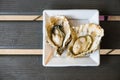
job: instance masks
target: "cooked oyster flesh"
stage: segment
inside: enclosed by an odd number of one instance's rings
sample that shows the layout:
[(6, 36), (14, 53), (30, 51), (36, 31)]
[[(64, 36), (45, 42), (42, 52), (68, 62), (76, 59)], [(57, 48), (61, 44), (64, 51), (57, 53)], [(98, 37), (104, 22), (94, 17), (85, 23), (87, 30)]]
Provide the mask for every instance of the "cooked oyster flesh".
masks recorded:
[(67, 19), (63, 16), (52, 16), (48, 19), (49, 21), (48, 20), (49, 24), (46, 25), (47, 30), (46, 28), (47, 32), (47, 40), (49, 44), (55, 48), (57, 53), (61, 55), (64, 50), (65, 50), (66, 46), (66, 44), (67, 46), (71, 39), (70, 37), (71, 33), (71, 32), (69, 23)]

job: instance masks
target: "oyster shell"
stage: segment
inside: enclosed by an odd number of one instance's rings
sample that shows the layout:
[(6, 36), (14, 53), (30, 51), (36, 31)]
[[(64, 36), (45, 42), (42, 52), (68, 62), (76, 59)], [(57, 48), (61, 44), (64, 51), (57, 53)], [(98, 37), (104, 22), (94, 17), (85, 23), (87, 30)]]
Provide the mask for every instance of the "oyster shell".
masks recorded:
[(73, 27), (72, 33), (73, 32), (72, 34), (72, 38), (71, 42), (68, 46), (68, 55), (73, 57), (77, 57), (84, 56), (89, 53), (96, 50), (96, 48), (97, 50), (102, 37), (104, 36), (104, 30), (98, 25), (92, 23), (90, 24), (84, 24), (79, 26), (81, 27)]
[(76, 55), (88, 50), (89, 49), (91, 44), (92, 44), (92, 40), (90, 36), (82, 36), (78, 38), (75, 42), (73, 46), (73, 50), (72, 50), (75, 55)]
[(55, 48), (57, 53), (60, 55), (61, 55), (64, 50), (65, 49), (67, 44), (70, 42), (71, 38), (70, 39), (71, 32), (69, 23), (67, 19), (63, 16), (53, 16), (48, 19), (48, 24), (46, 26), (47, 29), (46, 30), (47, 34), (46, 32), (47, 36), (47, 40), (49, 44)]

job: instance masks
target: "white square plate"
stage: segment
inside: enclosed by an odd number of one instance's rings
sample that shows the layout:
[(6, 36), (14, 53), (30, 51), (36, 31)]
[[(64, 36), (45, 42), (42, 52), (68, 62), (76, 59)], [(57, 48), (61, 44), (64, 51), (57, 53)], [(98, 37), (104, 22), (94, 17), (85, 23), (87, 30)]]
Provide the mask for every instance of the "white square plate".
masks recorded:
[(98, 66), (100, 63), (100, 54), (99, 50), (98, 50), (94, 52), (88, 56), (81, 58), (69, 58), (63, 55), (64, 56), (59, 57), (52, 55), (54, 56), (50, 56), (51, 53), (54, 53), (54, 49), (46, 43), (46, 33), (45, 29), (46, 31), (47, 18), (51, 16), (59, 16), (57, 15), (65, 16), (69, 21), (72, 25), (73, 26), (75, 26), (81, 24), (88, 23), (92, 23), (99, 24), (99, 11), (97, 10), (44, 10), (43, 13), (43, 66), (52, 67), (58, 67), (73, 66)]

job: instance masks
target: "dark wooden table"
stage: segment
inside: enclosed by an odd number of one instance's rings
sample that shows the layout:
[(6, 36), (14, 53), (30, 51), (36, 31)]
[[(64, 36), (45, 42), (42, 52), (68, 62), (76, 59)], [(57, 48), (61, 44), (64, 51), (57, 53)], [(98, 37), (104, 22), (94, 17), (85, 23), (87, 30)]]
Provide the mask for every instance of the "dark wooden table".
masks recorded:
[[(8, 56), (0, 56), (0, 80), (120, 80), (120, 56), (101, 56), (101, 65), (98, 67), (75, 67), (55, 68), (46, 68), (42, 66), (42, 56), (12, 56), (6, 55)], [(97, 9), (100, 11), (100, 15), (120, 15), (120, 0), (61, 0), (63, 1), (57, 0), (7, 0), (0, 0), (0, 14), (13, 14), (17, 15), (21, 14), (26, 14), (41, 15), (43, 10), (46, 9)], [(16, 22), (10, 21), (11, 22), (4, 21), (6, 22), (2, 21), (0, 23), (0, 48), (5, 49), (9, 48), (16, 49), (42, 49), (42, 22), (40, 21), (36, 22), (32, 21), (24, 22), (20, 22), (14, 21)], [(109, 22), (105, 21), (104, 22), (100, 22), (101, 26), (103, 27), (105, 31), (105, 35), (102, 41), (101, 46), (102, 49), (120, 49), (120, 22), (110, 21)]]

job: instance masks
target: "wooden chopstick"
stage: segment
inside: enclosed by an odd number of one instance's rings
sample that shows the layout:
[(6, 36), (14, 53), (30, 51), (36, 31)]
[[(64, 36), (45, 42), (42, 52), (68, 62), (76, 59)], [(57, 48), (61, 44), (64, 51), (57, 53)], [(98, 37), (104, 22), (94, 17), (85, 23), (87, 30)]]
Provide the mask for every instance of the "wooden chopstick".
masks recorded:
[[(43, 20), (43, 16), (41, 15), (0, 15), (0, 21), (42, 21)], [(119, 16), (105, 15), (100, 15), (99, 17), (100, 21), (120, 21), (120, 16), (118, 15)]]
[(108, 21), (120, 21), (120, 16), (108, 16)]
[[(0, 55), (42, 55), (43, 53), (43, 49), (0, 49)], [(120, 49), (100, 49), (100, 55), (120, 55)], [(50, 54), (48, 55), (52, 56)], [(51, 53), (53, 52), (49, 52)], [(112, 51), (112, 52), (111, 53), (111, 51)], [(49, 58), (49, 57), (48, 56), (48, 58)], [(46, 61), (47, 63), (47, 60)]]
[(48, 55), (46, 55), (45, 61), (45, 65), (48, 64), (48, 63), (53, 56), (54, 54), (54, 50), (55, 52), (54, 48), (50, 47), (49, 49), (50, 53), (49, 51)]
[(112, 16), (100, 15), (99, 18), (100, 21), (120, 21), (120, 16)]
[(34, 19), (35, 19), (40, 15), (0, 15), (0, 21), (34, 21)]

